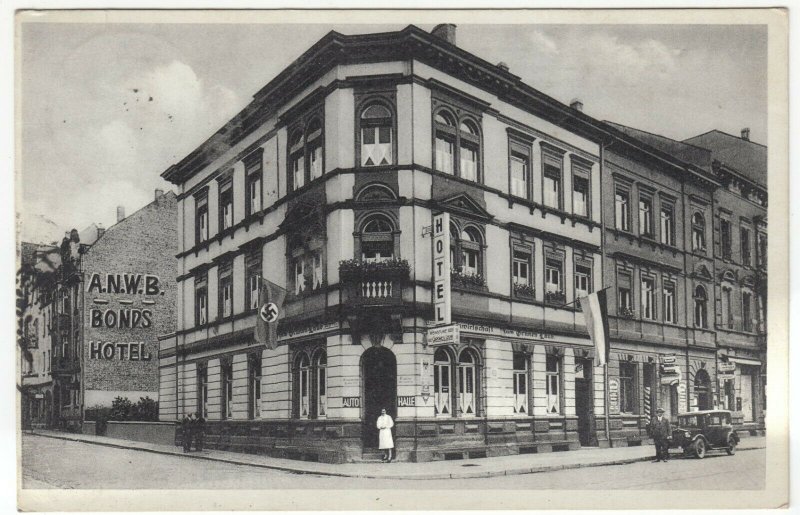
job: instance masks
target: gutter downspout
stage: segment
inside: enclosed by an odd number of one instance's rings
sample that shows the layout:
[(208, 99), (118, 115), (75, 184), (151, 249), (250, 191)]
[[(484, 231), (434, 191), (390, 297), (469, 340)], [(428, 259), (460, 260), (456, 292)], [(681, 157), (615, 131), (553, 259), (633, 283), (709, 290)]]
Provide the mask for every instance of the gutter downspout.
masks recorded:
[[(606, 249), (605, 241), (606, 237), (606, 229), (604, 219), (604, 214), (602, 194), (603, 174), (605, 167), (605, 152), (606, 148), (605, 144), (601, 141), (600, 150), (600, 175), (599, 179), (600, 187), (600, 215), (601, 237), (601, 284), (605, 285), (604, 280), (604, 265)], [(603, 366), (604, 382), (604, 404), (605, 426), (605, 433), (609, 448), (613, 447), (610, 435), (610, 417), (608, 384), (609, 384), (609, 370), (608, 358)], [(606, 358), (610, 357), (610, 350), (611, 344), (609, 335), (609, 342), (607, 342), (609, 350), (609, 354)]]

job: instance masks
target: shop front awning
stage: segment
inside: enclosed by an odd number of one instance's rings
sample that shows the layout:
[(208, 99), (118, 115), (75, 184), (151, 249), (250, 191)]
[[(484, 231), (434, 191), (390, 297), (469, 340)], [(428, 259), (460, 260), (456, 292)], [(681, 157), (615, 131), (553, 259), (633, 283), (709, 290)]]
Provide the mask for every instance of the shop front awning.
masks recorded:
[(753, 359), (749, 358), (737, 357), (728, 357), (728, 361), (742, 365), (755, 366), (761, 366), (762, 364), (760, 360)]

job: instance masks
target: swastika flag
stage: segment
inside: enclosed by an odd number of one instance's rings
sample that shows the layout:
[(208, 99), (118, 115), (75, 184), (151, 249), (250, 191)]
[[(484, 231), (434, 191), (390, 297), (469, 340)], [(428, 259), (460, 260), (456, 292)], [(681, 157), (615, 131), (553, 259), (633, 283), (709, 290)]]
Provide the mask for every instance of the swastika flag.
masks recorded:
[(256, 342), (263, 344), (270, 350), (274, 349), (278, 346), (277, 337), (278, 320), (282, 317), (283, 304), (287, 291), (281, 287), (262, 277), (260, 280), (258, 310), (255, 331), (255, 338)]

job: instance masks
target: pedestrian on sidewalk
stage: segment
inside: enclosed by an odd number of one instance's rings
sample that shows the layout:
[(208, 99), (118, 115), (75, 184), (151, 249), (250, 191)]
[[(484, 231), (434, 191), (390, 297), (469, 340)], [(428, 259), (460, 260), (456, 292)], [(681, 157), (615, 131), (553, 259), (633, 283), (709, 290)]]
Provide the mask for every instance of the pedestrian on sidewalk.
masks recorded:
[(195, 444), (195, 451), (202, 451), (203, 449), (204, 438), (205, 424), (205, 420), (202, 416), (200, 412), (195, 413), (194, 422), (195, 426), (193, 432)]
[(378, 417), (376, 425), (379, 430), (379, 449), (384, 451), (384, 455), (382, 461), (388, 463), (392, 462), (392, 452), (394, 445), (391, 431), (394, 425), (392, 417), (389, 415), (384, 407), (381, 411), (381, 415)]
[(191, 448), (192, 439), (196, 423), (193, 412), (188, 412), (185, 416), (182, 421), (182, 434), (183, 452), (186, 453), (190, 452)]
[(667, 462), (669, 458), (669, 443), (671, 439), (671, 428), (669, 419), (664, 415), (665, 411), (663, 408), (658, 408), (656, 412), (658, 414), (651, 421), (649, 425), (649, 432), (654, 442), (656, 450), (656, 458), (654, 463), (662, 461)]

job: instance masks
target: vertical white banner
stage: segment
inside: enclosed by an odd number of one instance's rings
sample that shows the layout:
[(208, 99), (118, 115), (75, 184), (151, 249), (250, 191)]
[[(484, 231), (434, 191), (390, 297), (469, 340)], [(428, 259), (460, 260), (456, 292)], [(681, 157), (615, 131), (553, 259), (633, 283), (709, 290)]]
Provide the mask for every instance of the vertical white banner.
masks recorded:
[(434, 308), (434, 325), (447, 325), (451, 323), (451, 284), (450, 271), (451, 267), (450, 258), (450, 233), (449, 228), (450, 224), (449, 213), (441, 213), (433, 216), (433, 239), (432, 261), (433, 265), (433, 279), (432, 300)]

